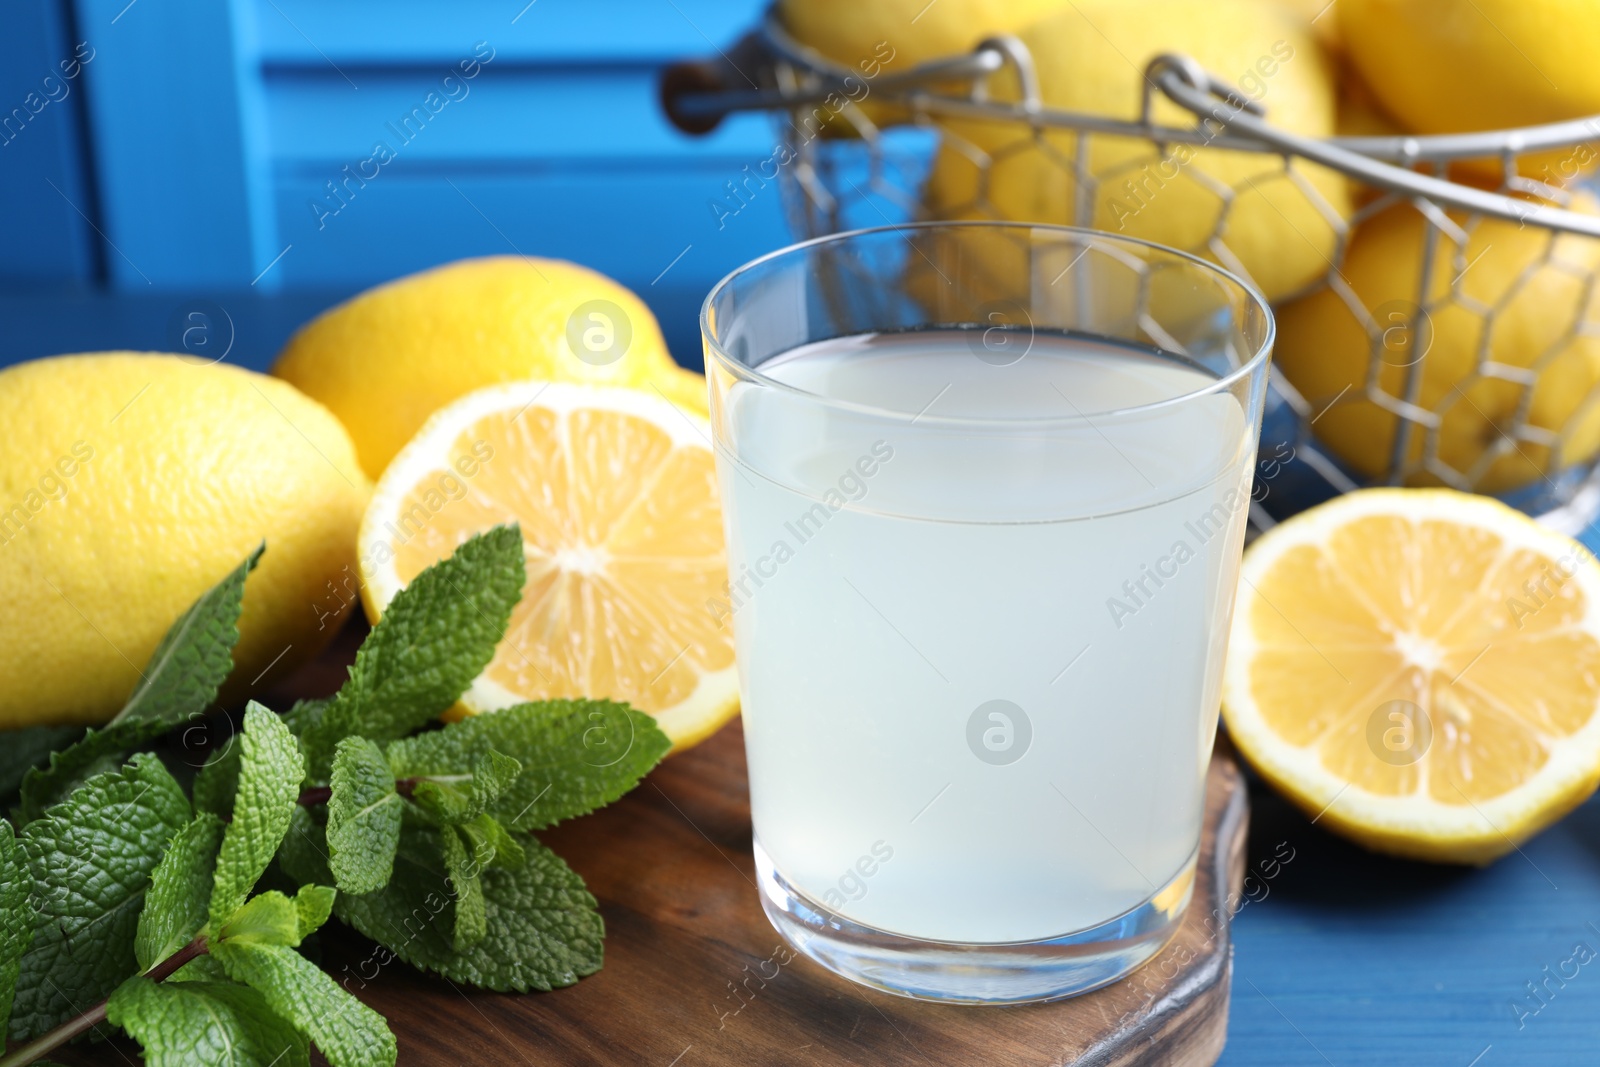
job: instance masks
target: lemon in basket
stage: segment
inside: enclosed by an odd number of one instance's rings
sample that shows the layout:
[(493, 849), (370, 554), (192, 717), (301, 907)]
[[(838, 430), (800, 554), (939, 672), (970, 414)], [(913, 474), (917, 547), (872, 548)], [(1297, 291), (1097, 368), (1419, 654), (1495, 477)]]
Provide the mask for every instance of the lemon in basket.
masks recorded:
[(470, 394), (438, 412), (390, 464), (375, 491), (359, 534), (363, 597), (373, 620), (411, 579), (476, 532), (513, 520), (520, 524), (525, 546), (527, 584), (493, 660), (462, 698), (460, 711), (478, 713), (545, 698), (612, 698), (651, 713), (679, 750), (709, 736), (739, 710), (731, 631), (706, 604), (727, 593), (724, 537), (708, 424), (648, 391), (535, 381), (496, 386)]
[(1353, 493), (1301, 514), (1261, 536), (1245, 554), (1223, 681), (1223, 716), (1234, 743), (1259, 772), (1314, 820), (1371, 848), (1417, 859), (1484, 863), (1512, 849), (1590, 795), (1600, 777), (1600, 566), (1585, 548), (1491, 499), (1447, 490), (1383, 489)]
[[(906, 109), (872, 99), (876, 79), (901, 74), (932, 60), (967, 54), (985, 37), (1016, 32), (1047, 14), (1070, 7), (1069, 0), (845, 0), (780, 0), (776, 10), (783, 26), (797, 42), (816, 51), (823, 58), (855, 73), (855, 83), (845, 86), (850, 92), (832, 99), (840, 105), (845, 98), (857, 102), (867, 117), (879, 127), (908, 120)], [(855, 132), (847, 118), (826, 103), (801, 120), (843, 135)], [(962, 85), (937, 85), (939, 91), (960, 92)]]
[[(1409, 205), (1396, 205), (1358, 227), (1342, 265), (1342, 276), (1363, 310), (1354, 310), (1339, 293), (1328, 288), (1279, 308), (1274, 361), (1318, 413), (1313, 431), (1337, 456), (1367, 478), (1387, 473), (1399, 421), (1394, 409), (1416, 376), (1415, 404), (1438, 422), (1435, 455), (1422, 425), (1414, 427), (1409, 446), (1410, 484), (1450, 484), (1451, 472), (1479, 491), (1500, 492), (1528, 484), (1547, 470), (1592, 459), (1600, 450), (1600, 338), (1595, 325), (1594, 273), (1600, 266), (1600, 239), (1561, 234), (1509, 220), (1483, 219), (1470, 226), (1464, 244), (1441, 232), (1426, 300), (1416, 300), (1427, 233), (1424, 217)], [(1570, 208), (1585, 214), (1600, 214), (1600, 202), (1580, 194)]]
[[(1341, 0), (1336, 8), (1347, 55), (1389, 111), (1414, 133), (1432, 134), (1516, 128), (1600, 114), (1600, 5), (1578, 0)], [(1574, 177), (1600, 159), (1591, 145), (1539, 153), (1523, 159), (1522, 173), (1556, 183)]]
[(706, 412), (706, 385), (701, 375), (675, 366), (652, 312), (634, 293), (601, 274), (567, 261), (518, 256), (496, 256), (457, 261), (375, 287), (328, 311), (298, 331), (279, 356), (272, 372), (331, 409), (351, 432), (364, 470), (374, 479), (435, 410), (465, 393), (492, 384), (533, 378), (627, 386), (662, 394), (689, 411)]
[[(1098, 229), (1194, 252), (1246, 275), (1271, 300), (1296, 292), (1330, 271), (1350, 199), (1347, 180), (1333, 171), (1273, 155), (1201, 146), (1157, 145), (1148, 139), (1052, 130), (1039, 139), (1026, 123), (965, 120), (943, 121), (944, 136), (925, 190), (925, 202), (934, 217), (1069, 223), (1085, 219), (1083, 204), (1091, 205), (1089, 221)], [(1018, 34), (1033, 56), (1044, 105), (1132, 122), (1139, 117), (1146, 63), (1160, 53), (1184, 53), (1264, 106), (1269, 119), (1286, 130), (1317, 138), (1334, 133), (1335, 91), (1330, 63), (1306, 22), (1292, 11), (1266, 0), (1232, 0), (1202, 5), (1183, 0), (1086, 0), (1035, 24)], [(1156, 92), (1155, 119), (1169, 126), (1194, 127), (1196, 117)], [(1008, 67), (991, 80), (994, 97), (1016, 102), (1021, 89)], [(1080, 145), (1087, 144), (1082, 164), (1093, 180), (1078, 180)]]
[(1336, 13), (1336, 0), (1277, 0), (1308, 23), (1327, 52), (1333, 56), (1343, 56), (1344, 49), (1339, 20)]
[[(1337, 10), (1350, 61), (1366, 78), (1385, 107), (1412, 132), (1430, 134), (1509, 129), (1585, 117), (1600, 111), (1600, 71), (1592, 60), (1600, 46), (1600, 10), (1582, 0), (1485, 0), (1464, 4), (1441, 0), (1341, 0)], [(1519, 173), (1557, 186), (1592, 170), (1600, 155), (1593, 143), (1523, 154), (1516, 163)], [(1505, 166), (1497, 157), (1459, 162), (1451, 171), (1472, 182), (1499, 181)]]

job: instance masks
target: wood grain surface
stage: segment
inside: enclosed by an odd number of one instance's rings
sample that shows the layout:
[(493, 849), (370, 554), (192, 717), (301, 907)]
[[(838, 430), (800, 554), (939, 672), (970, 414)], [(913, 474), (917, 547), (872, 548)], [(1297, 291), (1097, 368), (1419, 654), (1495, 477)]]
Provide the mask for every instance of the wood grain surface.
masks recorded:
[[(394, 962), (357, 994), (389, 1019), (407, 1065), (637, 1064), (664, 1067), (823, 1065), (1119, 1065), (1158, 1063), (1189, 1067), (1214, 1063), (1224, 1043), (1231, 971), (1230, 906), (1241, 893), (1247, 802), (1239, 770), (1222, 746), (1213, 757), (1207, 785), (1208, 813), (1194, 900), (1175, 941), (1135, 975), (1104, 990), (1055, 1004), (1007, 1008), (930, 1005), (855, 986), (786, 948), (761, 912), (754, 881), (742, 730), (736, 721), (704, 744), (663, 764), (621, 802), (541, 836), (585, 878), (600, 902), (607, 929), (605, 967), (576, 986), (546, 994), (504, 995), (460, 989)], [(327, 936), (325, 964), (335, 975), (367, 958), (369, 946), (348, 930)]]

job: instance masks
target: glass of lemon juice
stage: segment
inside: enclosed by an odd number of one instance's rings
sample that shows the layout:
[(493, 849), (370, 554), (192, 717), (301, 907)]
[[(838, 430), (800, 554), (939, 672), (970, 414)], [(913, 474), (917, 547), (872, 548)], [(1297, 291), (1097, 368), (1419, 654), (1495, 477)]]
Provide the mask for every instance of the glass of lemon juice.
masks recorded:
[(1237, 581), (1273, 327), (1263, 299), (1228, 272), (1180, 252), (1099, 232), (1022, 224), (944, 223), (858, 231), (803, 243), (748, 264), (719, 283), (704, 303), (703, 326), (731, 575), (705, 609), (736, 636), (759, 890), (772, 924), (799, 951), (851, 979), (914, 998), (1011, 1004), (1069, 996), (1116, 980), (1156, 953), (1178, 928), (1193, 886), (1225, 640)]

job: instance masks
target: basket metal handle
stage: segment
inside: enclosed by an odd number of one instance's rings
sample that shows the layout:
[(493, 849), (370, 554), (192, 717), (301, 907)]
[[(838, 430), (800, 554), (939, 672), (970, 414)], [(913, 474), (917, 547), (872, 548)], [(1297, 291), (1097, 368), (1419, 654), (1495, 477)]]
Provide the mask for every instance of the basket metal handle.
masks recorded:
[[(1300, 157), (1344, 173), (1374, 187), (1436, 205), (1570, 233), (1600, 237), (1600, 218), (1497, 192), (1478, 189), (1399, 165), (1470, 158), (1502, 158), (1507, 188), (1551, 200), (1565, 196), (1561, 189), (1516, 175), (1517, 154), (1600, 140), (1600, 115), (1516, 130), (1420, 137), (1315, 139), (1286, 132), (1268, 121), (1261, 107), (1184, 55), (1159, 55), (1148, 64), (1140, 118), (1136, 123), (1052, 109), (1043, 104), (1032, 58), (1020, 40), (1003, 36), (984, 40), (971, 53), (936, 60), (874, 82), (877, 93), (905, 95), (928, 114), (985, 119), (1024, 118), (1037, 125)], [(856, 74), (791, 38), (771, 15), (757, 29), (714, 59), (675, 64), (665, 70), (660, 85), (663, 110), (678, 128), (692, 134), (708, 134), (731, 112), (813, 106), (844, 90)], [(1197, 129), (1162, 127), (1152, 119), (1155, 89), (1202, 121)], [(1007, 65), (1015, 71), (1023, 97), (1016, 103), (991, 102), (984, 91), (987, 78)], [(778, 85), (771, 75), (777, 61), (810, 73), (809, 85)], [(956, 80), (974, 86), (972, 95), (957, 98), (937, 88)]]
[[(1475, 188), (1401, 167), (1352, 149), (1355, 140), (1321, 140), (1288, 133), (1241, 106), (1235, 96), (1183, 56), (1157, 56), (1147, 67), (1147, 78), (1169, 98), (1191, 112), (1284, 154), (1296, 156), (1330, 167), (1373, 186), (1410, 197), (1420, 197), (1435, 204), (1559, 231), (1600, 237), (1600, 218)], [(1510, 138), (1520, 145), (1542, 144), (1550, 148), (1575, 142), (1554, 139), (1554, 132), (1588, 134), (1579, 141), (1595, 137), (1600, 124), (1600, 116), (1528, 130), (1449, 138), (1449, 146), (1430, 138), (1360, 139), (1390, 158), (1445, 159), (1475, 154), (1461, 149), (1491, 146), (1502, 149)]]

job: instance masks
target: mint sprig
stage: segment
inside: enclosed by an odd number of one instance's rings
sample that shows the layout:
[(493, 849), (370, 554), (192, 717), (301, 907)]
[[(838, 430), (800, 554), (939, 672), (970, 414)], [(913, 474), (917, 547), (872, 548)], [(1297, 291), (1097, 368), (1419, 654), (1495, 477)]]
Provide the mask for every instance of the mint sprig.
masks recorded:
[[(32, 1063), (72, 1038), (117, 1025), (141, 1043), (148, 1064), (306, 1064), (312, 1043), (334, 1067), (378, 1067), (396, 1062), (395, 1039), (384, 1022), (297, 950), (332, 915), (384, 944), (390, 955), (454, 981), (497, 990), (546, 990), (573, 983), (601, 966), (603, 922), (580, 877), (527, 832), (591, 811), (629, 791), (671, 746), (650, 717), (611, 701), (550, 701), (428, 729), (490, 662), (524, 583), (521, 534), (513, 525), (475, 536), (397, 595), (362, 647), (346, 683), (333, 698), (298, 703), (282, 716), (251, 702), (239, 734), (195, 775), (192, 800), (154, 754), (131, 752), (209, 707), (230, 670), (244, 583), (259, 550), (192, 606), (170, 630), (121, 714), (100, 731), (27, 732), (17, 766), (29, 765), (14, 822), (0, 827), (0, 1026), (25, 1044), (0, 1057), (0, 1067)], [(70, 742), (40, 767), (40, 737)]]

